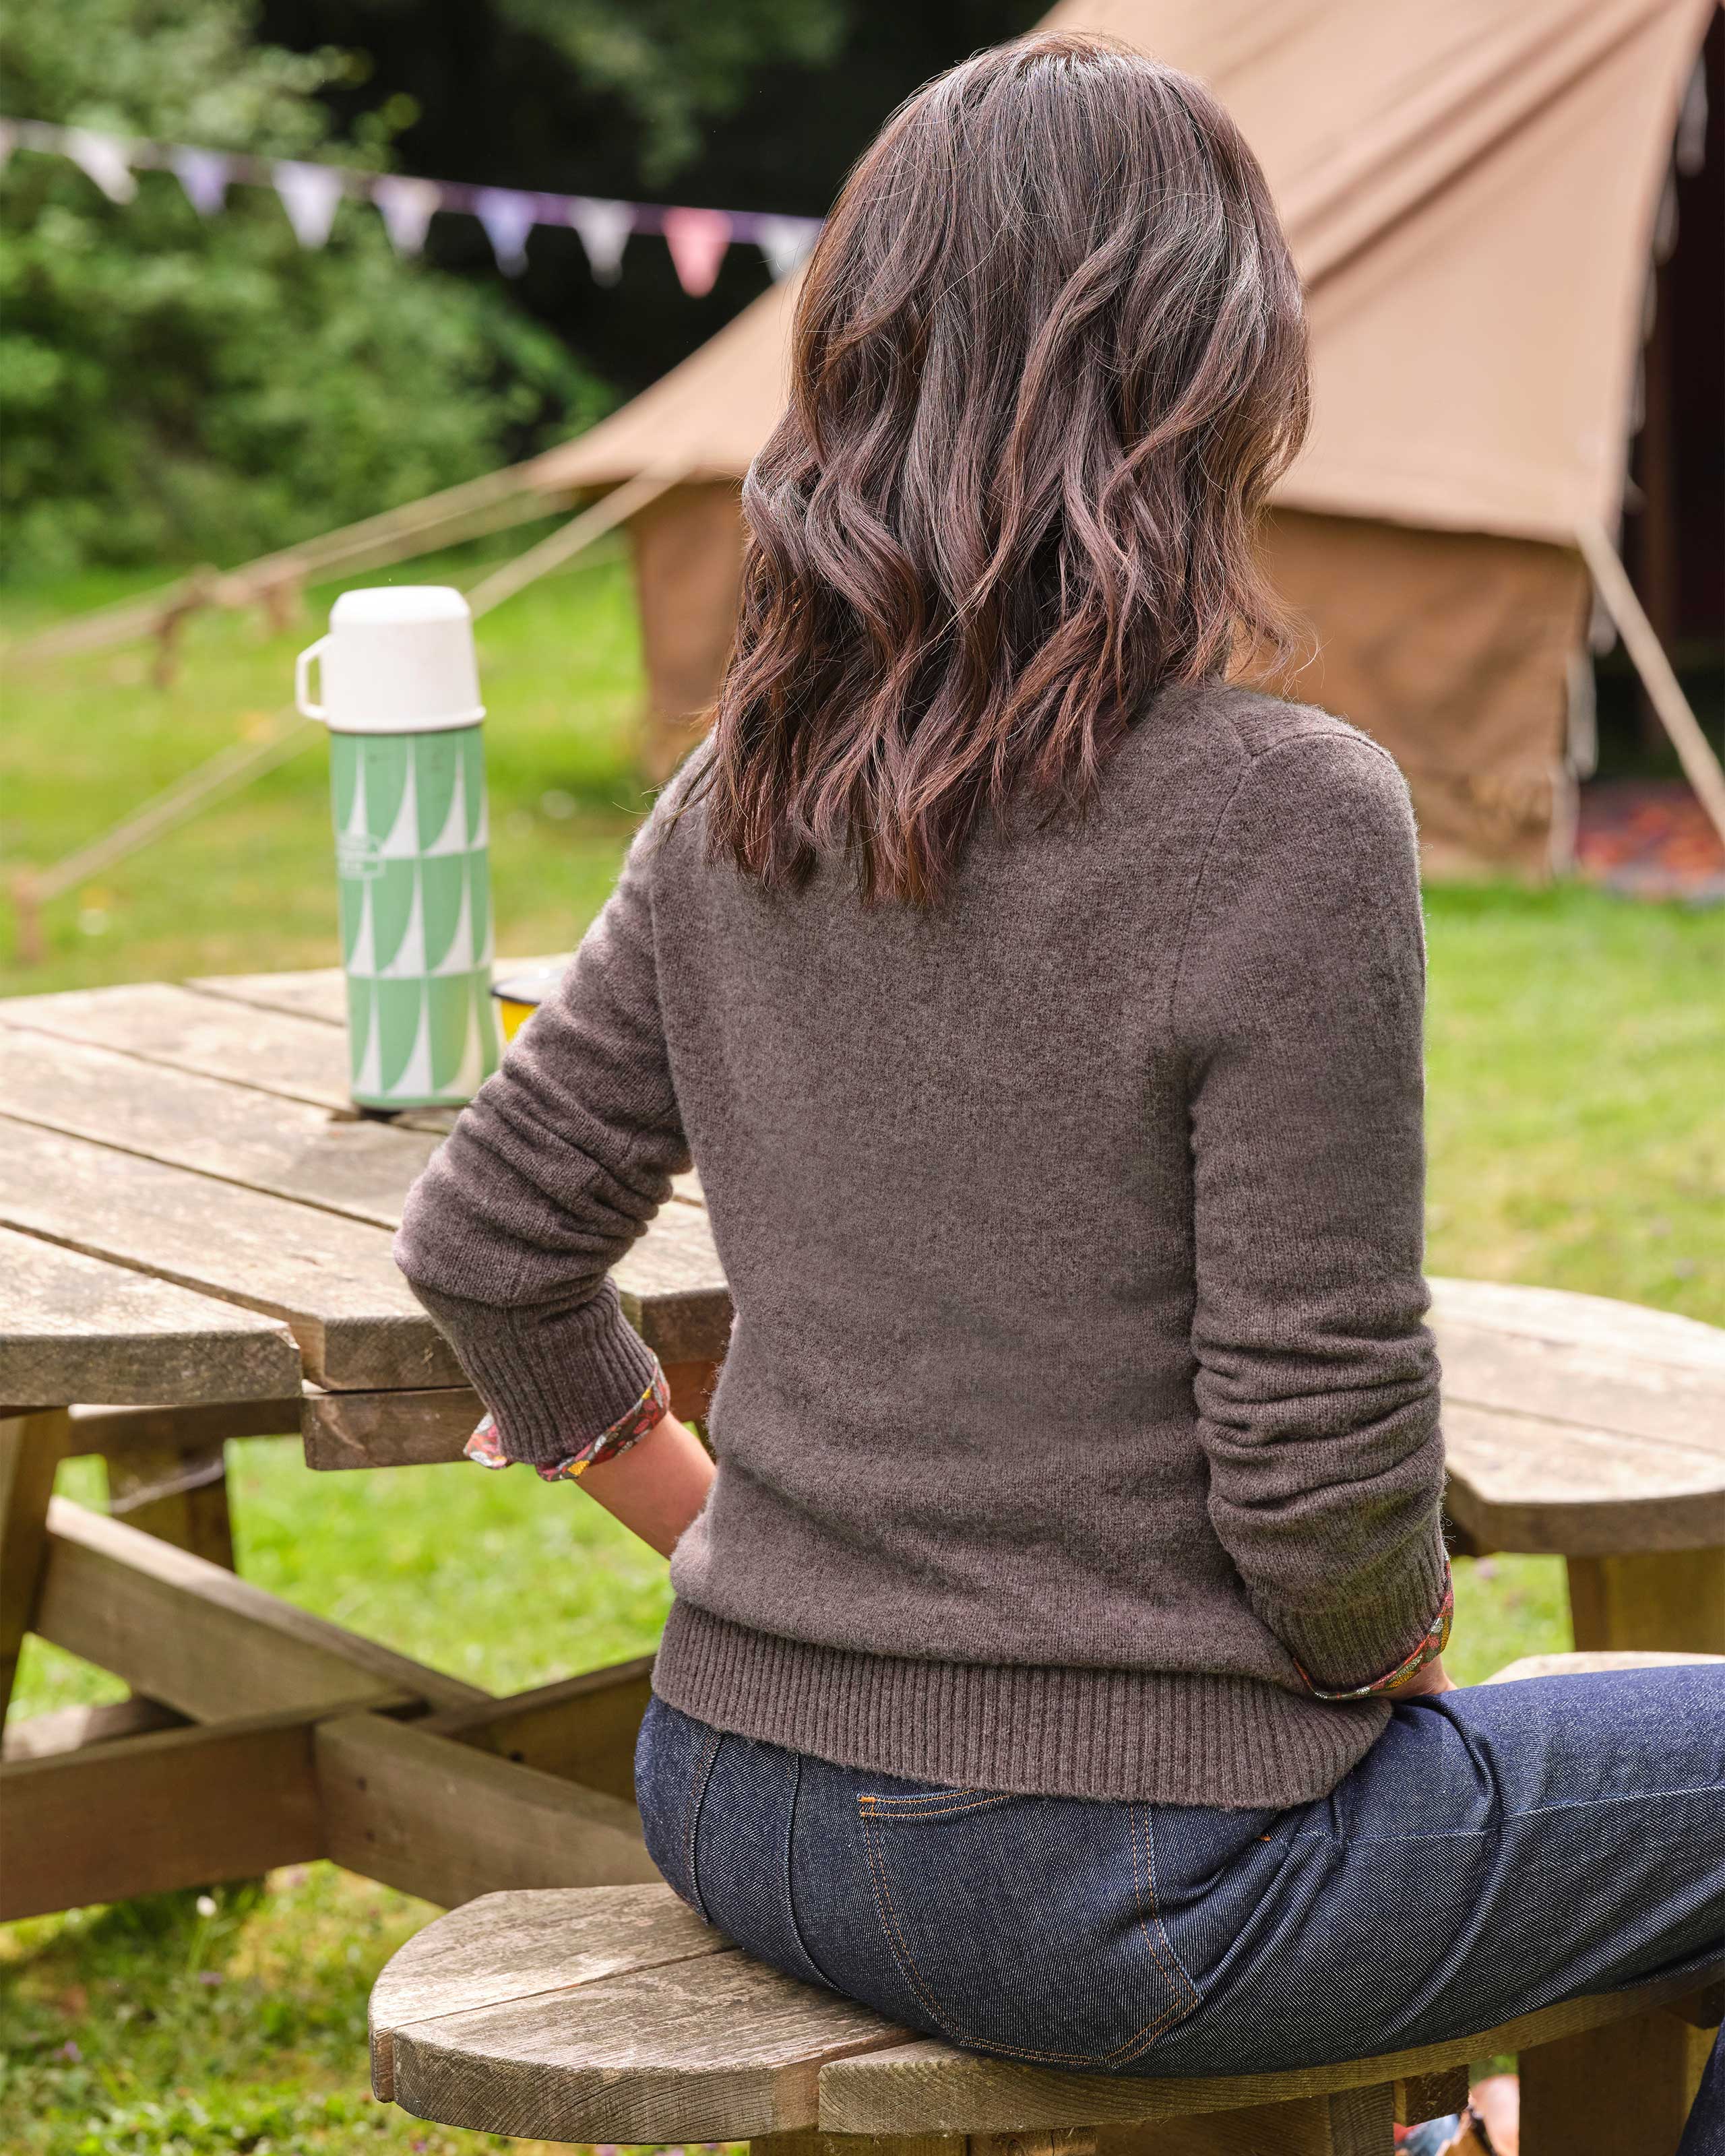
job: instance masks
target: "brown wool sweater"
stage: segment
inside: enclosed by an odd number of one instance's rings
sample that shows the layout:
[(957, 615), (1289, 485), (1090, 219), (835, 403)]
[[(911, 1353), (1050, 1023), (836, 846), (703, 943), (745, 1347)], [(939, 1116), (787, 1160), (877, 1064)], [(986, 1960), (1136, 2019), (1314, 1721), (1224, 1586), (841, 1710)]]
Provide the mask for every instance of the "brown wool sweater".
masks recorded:
[(639, 1397), (653, 1367), (605, 1276), (694, 1158), (737, 1314), (709, 1427), (719, 1466), (712, 1497), (673, 1556), (674, 1605), (654, 1682), (670, 1703), (728, 1729), (875, 1771), (991, 1789), (1232, 1805), (1286, 1805), (1331, 1789), (1384, 1725), (1385, 1703), (1315, 1700), (1389, 1670), (1420, 1636), (1444, 1593), (1437, 1365), (1422, 1319), (1422, 936), (1413, 824), (1404, 784), (1387, 755), (1337, 720), (1264, 697), (1213, 687), (1164, 691), (1131, 732), (1081, 824), (981, 834), (937, 911), (861, 907), (837, 865), (796, 896), (773, 896), (705, 855), (702, 808), (668, 789), (554, 1001), (541, 1009), (414, 1188), (396, 1250), (519, 1457), (550, 1460), (609, 1424)]

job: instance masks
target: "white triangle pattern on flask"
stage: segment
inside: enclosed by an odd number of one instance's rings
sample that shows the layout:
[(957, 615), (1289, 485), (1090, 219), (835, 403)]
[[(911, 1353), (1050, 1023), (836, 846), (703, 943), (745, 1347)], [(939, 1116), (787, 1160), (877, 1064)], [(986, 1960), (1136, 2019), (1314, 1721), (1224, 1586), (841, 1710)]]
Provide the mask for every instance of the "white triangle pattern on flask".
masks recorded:
[(426, 850), (428, 857), (446, 856), (465, 852), (469, 849), (466, 833), (465, 765), (459, 760), (455, 762), (451, 798), (443, 828), (432, 844)]
[(478, 963), (472, 952), (472, 932), (470, 877), (464, 873), (459, 914), (447, 951), (432, 971), (434, 978), (471, 972)]
[(381, 1029), (377, 1007), (377, 991), (373, 986), (368, 992), (367, 1000), (368, 1017), (364, 1046), (353, 1081), (353, 1090), (358, 1095), (375, 1097), (381, 1091)]
[(401, 800), (391, 829), (378, 849), (381, 859), (412, 859), (418, 855), (415, 766), (410, 752)]
[(478, 804), (475, 829), (469, 843), (474, 850), (487, 847), (489, 840), (489, 816), (488, 795), (482, 788)]
[(413, 872), (413, 886), (409, 910), (399, 944), (393, 956), (378, 970), (379, 978), (398, 979), (422, 977), (426, 972), (425, 947), (420, 875), (416, 867)]
[(357, 842), (363, 842), (369, 838), (367, 814), (366, 763), (363, 754), (356, 754), (354, 760), (354, 787), (347, 824), (340, 835)]
[(482, 1018), (475, 1000), (487, 993), (485, 983), (475, 981), (467, 1004), (461, 1056), (450, 1085), (451, 1091), (466, 1099), (477, 1091), (485, 1076), (480, 1029)]
[(430, 1096), (434, 1091), (429, 1025), (428, 997), (423, 989), (419, 999), (418, 1023), (413, 1045), (402, 1071), (389, 1090), (390, 1096), (400, 1100)]
[(359, 886), (360, 918), (352, 947), (346, 961), (347, 969), (351, 977), (368, 978), (374, 976), (377, 969), (375, 952), (371, 883), (362, 881)]

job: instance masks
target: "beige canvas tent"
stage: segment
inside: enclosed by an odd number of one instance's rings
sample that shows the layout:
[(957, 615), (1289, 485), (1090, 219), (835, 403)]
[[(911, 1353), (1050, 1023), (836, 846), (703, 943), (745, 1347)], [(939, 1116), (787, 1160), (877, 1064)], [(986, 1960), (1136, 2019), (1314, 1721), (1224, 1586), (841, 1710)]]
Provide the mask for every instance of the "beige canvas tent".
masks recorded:
[[(1410, 778), (1431, 851), (1539, 870), (1563, 842), (1566, 687), (1584, 636), (1588, 578), (1576, 542), (1584, 526), (1614, 531), (1620, 513), (1655, 223), (1680, 106), (1716, 0), (1065, 0), (1049, 23), (1109, 32), (1207, 80), (1235, 113), (1266, 166), (1307, 288), (1314, 351), (1315, 417), (1310, 444), (1281, 490), (1271, 545), (1278, 582), (1312, 625), (1317, 650), (1293, 690), (1353, 719), (1391, 747)], [(673, 728), (711, 698), (728, 641), (740, 550), (737, 484), (782, 407), (794, 281), (787, 280), (634, 403), (530, 469), (546, 489), (607, 487), (654, 470), (682, 476), (631, 522), (653, 708)]]

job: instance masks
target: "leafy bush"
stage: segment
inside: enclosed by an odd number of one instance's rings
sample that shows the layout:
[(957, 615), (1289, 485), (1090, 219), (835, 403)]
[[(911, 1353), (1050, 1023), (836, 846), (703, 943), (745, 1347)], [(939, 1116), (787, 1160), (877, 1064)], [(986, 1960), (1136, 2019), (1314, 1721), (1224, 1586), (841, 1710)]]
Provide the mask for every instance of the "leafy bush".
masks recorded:
[[(323, 250), (300, 248), (271, 188), (236, 184), (223, 213), (203, 220), (169, 172), (141, 172), (133, 202), (113, 204), (67, 159), (18, 151), (0, 183), (0, 521), (6, 573), (57, 574), (88, 562), (242, 559), (470, 477), (598, 416), (608, 396), (565, 348), (495, 292), (398, 259), (370, 207), (345, 202)], [(363, 61), (331, 49), (302, 55), (253, 43), (251, 0), (58, 0), (9, 10), (0, 46), (8, 108), (16, 116), (274, 157), (334, 156), (319, 90), (360, 73)], [(413, 114), (385, 105), (338, 154), (341, 162), (383, 164), (390, 134)]]

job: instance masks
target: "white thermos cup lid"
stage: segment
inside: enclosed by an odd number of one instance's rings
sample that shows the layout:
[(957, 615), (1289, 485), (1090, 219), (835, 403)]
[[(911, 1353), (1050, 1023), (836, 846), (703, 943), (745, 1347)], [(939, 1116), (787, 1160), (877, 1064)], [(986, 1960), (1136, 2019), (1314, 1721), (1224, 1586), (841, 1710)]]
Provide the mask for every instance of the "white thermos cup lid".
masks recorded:
[[(303, 715), (322, 721), (334, 731), (369, 733), (419, 732), (469, 726), (482, 719), (470, 610), (464, 596), (452, 587), (390, 586), (354, 589), (339, 596), (331, 610), (329, 632), (297, 657), (295, 702)], [(316, 661), (320, 673), (320, 700), (311, 697), (311, 668)]]

